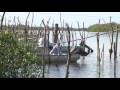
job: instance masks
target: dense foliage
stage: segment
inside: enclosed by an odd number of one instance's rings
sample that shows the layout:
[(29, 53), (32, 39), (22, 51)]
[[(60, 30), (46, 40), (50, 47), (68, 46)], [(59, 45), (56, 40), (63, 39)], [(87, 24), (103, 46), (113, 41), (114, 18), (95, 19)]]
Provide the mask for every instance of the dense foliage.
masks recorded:
[(5, 31), (6, 32), (0, 32), (0, 78), (4, 78), (2, 77), (8, 78), (6, 77), (11, 78), (15, 78), (19, 77), (21, 78), (25, 77), (23, 78), (32, 77), (41, 77), (39, 76), (41, 71), (39, 70), (41, 70), (39, 66), (36, 65), (39, 63), (38, 58), (37, 52), (37, 48), (35, 48), (34, 44), (36, 43), (31, 41), (29, 42), (25, 42), (24, 39), (18, 40), (20, 39), (16, 37), (16, 36), (9, 32)]

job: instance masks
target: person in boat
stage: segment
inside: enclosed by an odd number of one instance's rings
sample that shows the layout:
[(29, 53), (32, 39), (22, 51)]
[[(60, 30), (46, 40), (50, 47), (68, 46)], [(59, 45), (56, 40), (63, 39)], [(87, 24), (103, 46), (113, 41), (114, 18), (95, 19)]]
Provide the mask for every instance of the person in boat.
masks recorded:
[[(86, 45), (84, 41), (81, 41), (80, 46), (81, 47), (77, 47), (77, 51), (76, 54), (79, 54), (83, 56), (87, 56), (91, 51), (92, 54), (93, 51), (90, 47)], [(89, 49), (88, 50), (88, 52), (85, 51), (85, 48)]]
[(60, 47), (60, 43), (56, 43), (53, 47), (53, 48), (50, 52), (49, 54), (62, 55), (63, 53), (61, 51)]

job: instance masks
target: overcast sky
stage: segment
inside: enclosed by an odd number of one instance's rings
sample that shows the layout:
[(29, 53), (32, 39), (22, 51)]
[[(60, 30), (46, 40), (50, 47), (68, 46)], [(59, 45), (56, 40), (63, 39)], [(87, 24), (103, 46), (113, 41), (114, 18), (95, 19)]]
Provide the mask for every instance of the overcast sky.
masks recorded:
[[(85, 23), (85, 27), (89, 27), (89, 26), (94, 24), (99, 23), (99, 19), (101, 19), (101, 23), (104, 23), (103, 18), (107, 24), (108, 23), (110, 22), (110, 16), (112, 17), (112, 21), (115, 22), (120, 23), (120, 12), (61, 12), (61, 20), (63, 21), (64, 18), (64, 22), (67, 23), (71, 26), (72, 23), (73, 28), (76, 28), (77, 26), (77, 21), (79, 21), (80, 25), (81, 28), (82, 26), (83, 21)], [(52, 25), (54, 19), (54, 23), (58, 23), (60, 25), (58, 26), (62, 26), (60, 24), (60, 12), (34, 12), (34, 18), (33, 25), (35, 25), (39, 26), (42, 20), (44, 19), (45, 23), (49, 20), (50, 16), (51, 17), (50, 21), (49, 26), (53, 26)], [(28, 14), (28, 12), (6, 12), (5, 16), (8, 23), (8, 20), (11, 20), (12, 21), (11, 24), (13, 21), (14, 16), (18, 17), (19, 15), (19, 18), (21, 22), (21, 23), (25, 23), (26, 18)], [(30, 15), (28, 19), (28, 20), (31, 25), (32, 20), (32, 16), (33, 12), (30, 12)], [(0, 12), (0, 15), (4, 14), (2, 13), (4, 12)]]

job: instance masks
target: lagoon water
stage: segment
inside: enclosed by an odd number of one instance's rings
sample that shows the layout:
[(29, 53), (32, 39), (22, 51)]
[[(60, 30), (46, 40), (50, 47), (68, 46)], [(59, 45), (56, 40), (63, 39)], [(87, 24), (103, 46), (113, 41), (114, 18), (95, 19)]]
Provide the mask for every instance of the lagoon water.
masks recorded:
[[(97, 42), (96, 37), (91, 37), (93, 38), (88, 38), (86, 41), (87, 45), (89, 45), (94, 51), (94, 52), (85, 57), (84, 61), (82, 56), (81, 55), (79, 60), (76, 60), (78, 61), (74, 63), (70, 63), (69, 72), (69, 78), (98, 78), (98, 74), (97, 59)], [(114, 56), (112, 53), (112, 57), (111, 62), (109, 58), (110, 41), (108, 34), (104, 34), (106, 35), (101, 35), (100, 38), (100, 50), (102, 50), (103, 44), (104, 42), (104, 60), (101, 60), (101, 72), (100, 77), (103, 78), (114, 78)], [(58, 64), (58, 67), (56, 67), (56, 64), (52, 64), (50, 65), (46, 64), (45, 67), (45, 77), (48, 78), (64, 78), (66, 73), (66, 63), (61, 63), (63, 64)], [(118, 55), (116, 62), (116, 77), (119, 78), (120, 78), (120, 55), (119, 57), (120, 51), (120, 46), (119, 48), (120, 42), (120, 36), (119, 34), (118, 40), (118, 44), (117, 57)], [(86, 36), (92, 36), (97, 34), (94, 32), (86, 32)], [(76, 31), (76, 32), (77, 39), (81, 38), (80, 37), (80, 35), (78, 31)], [(78, 45), (79, 45), (80, 41), (78, 40), (77, 42), (75, 41), (74, 43)], [(116, 34), (115, 32), (114, 39), (114, 43), (116, 39)], [(52, 35), (50, 33), (50, 39)], [(110, 35), (111, 37), (111, 32)]]
[[(82, 56), (80, 56), (80, 59), (76, 61), (78, 62), (72, 63), (70, 63), (69, 72), (69, 78), (98, 78), (98, 74), (97, 57), (97, 41), (96, 36), (94, 37), (89, 38), (86, 40), (86, 44), (91, 47), (94, 51), (95, 52), (91, 53), (87, 56), (86, 56), (84, 60)], [(100, 47), (100, 51), (102, 51), (103, 43), (104, 45), (104, 61), (102, 58), (101, 63), (101, 70), (100, 77), (103, 78), (114, 78), (114, 56), (112, 53), (112, 58), (110, 62), (109, 55), (109, 50), (111, 46), (110, 45), (110, 40), (108, 34), (105, 34), (100, 36), (100, 45), (99, 43)], [(56, 64), (50, 64), (52, 65), (45, 64), (45, 77), (48, 78), (65, 78), (66, 70), (66, 63), (62, 63), (60, 64), (59, 62), (58, 67), (56, 67)], [(120, 46), (119, 48), (120, 44), (120, 34), (119, 34), (118, 38), (118, 42), (117, 57), (118, 55), (116, 62), (116, 78), (120, 78)], [(80, 39), (81, 38), (80, 35), (79, 31), (77, 31), (73, 31), (74, 37), (74, 39)], [(87, 32), (85, 33), (86, 37), (97, 35), (96, 34), (96, 32)], [(80, 41), (81, 40), (76, 41), (78, 42), (74, 41), (74, 46), (75, 45), (79, 45)], [(50, 40), (52, 43), (52, 32), (50, 32)], [(114, 38), (114, 43), (116, 39), (116, 33), (115, 31)], [(64, 40), (65, 41), (67, 41), (65, 37)], [(110, 34), (110, 39), (111, 37), (111, 32)], [(73, 42), (71, 42), (71, 46), (72, 44)], [(67, 45), (67, 44), (68, 43), (64, 44)], [(76, 32), (76, 36), (75, 33), (75, 32)], [(103, 33), (102, 31), (101, 33)]]

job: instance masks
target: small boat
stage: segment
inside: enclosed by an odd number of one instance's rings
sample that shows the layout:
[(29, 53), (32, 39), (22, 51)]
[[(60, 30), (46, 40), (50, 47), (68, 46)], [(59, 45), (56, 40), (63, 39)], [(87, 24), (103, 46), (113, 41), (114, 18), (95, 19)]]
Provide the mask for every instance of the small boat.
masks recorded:
[[(49, 54), (37, 54), (39, 55), (39, 59), (41, 63), (43, 59), (43, 55), (44, 57), (44, 63), (49, 63), (49, 56), (50, 58), (50, 62), (53, 63), (58, 63), (56, 62), (61, 63), (67, 63), (68, 57), (68, 55), (66, 54), (59, 55)], [(80, 55), (76, 54), (72, 54), (70, 58), (70, 62), (77, 62), (77, 61), (80, 57)]]

